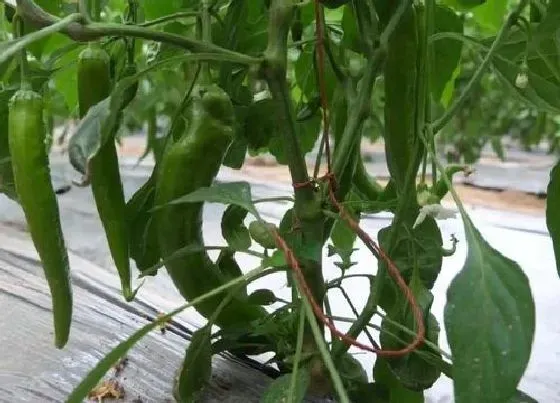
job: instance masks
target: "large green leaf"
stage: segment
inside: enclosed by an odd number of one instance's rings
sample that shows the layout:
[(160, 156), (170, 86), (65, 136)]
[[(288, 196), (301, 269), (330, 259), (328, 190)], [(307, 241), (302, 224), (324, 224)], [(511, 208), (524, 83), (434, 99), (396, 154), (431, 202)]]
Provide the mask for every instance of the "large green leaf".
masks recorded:
[(504, 22), (508, 9), (508, 0), (488, 0), (483, 4), (471, 10), (476, 21), (485, 31), (494, 33), (498, 31)]
[[(321, 125), (321, 115), (317, 112), (313, 117), (304, 121), (296, 123), (297, 134), (297, 138), (303, 153), (306, 154), (312, 150), (318, 138)], [(272, 137), (268, 145), (270, 153), (275, 156), (278, 163), (282, 164), (286, 164), (288, 163), (285, 151), (285, 134), (276, 131)], [(277, 124), (277, 119), (274, 123)]]
[(170, 14), (180, 11), (183, 5), (183, 0), (168, 0), (164, 1), (158, 0), (145, 0), (140, 3), (144, 10), (145, 20), (151, 20)]
[(546, 220), (548, 229), (551, 236), (555, 255), (557, 268), (559, 274), (560, 276), (560, 162), (558, 162), (551, 172), (550, 177), (550, 181), (547, 188)]
[[(443, 242), (440, 230), (434, 218), (428, 217), (414, 229), (409, 228), (403, 224), (398, 228), (393, 236), (395, 239), (393, 243), (394, 247), (390, 251), (390, 255), (394, 263), (407, 283), (411, 280), (414, 269), (418, 269), (420, 278), (427, 289), (432, 289), (441, 269), (443, 256), (442, 251)], [(391, 308), (395, 302), (396, 295), (401, 293), (394, 284), (393, 280), (388, 280), (388, 284), (383, 290), (380, 301), (382, 307)], [(380, 230), (378, 234), (380, 245), (385, 250), (389, 250), (388, 239), (392, 227), (387, 227)], [(386, 267), (386, 263), (380, 260), (379, 265)]]
[[(355, 250), (354, 245), (357, 235), (355, 231), (351, 229), (346, 221), (340, 218), (334, 224), (331, 234), (332, 246), (329, 245), (329, 254), (331, 255), (335, 253), (340, 257), (341, 262), (334, 263), (344, 271), (348, 269), (356, 263), (351, 261), (351, 256)], [(346, 208), (347, 213), (359, 224), (360, 219), (360, 214), (358, 210), (350, 206)], [(347, 199), (348, 202), (355, 202), (360, 201), (360, 197), (351, 191)]]
[[(258, 213), (252, 201), (251, 188), (249, 182), (239, 182), (216, 183), (209, 187), (202, 187), (190, 193), (172, 201), (168, 204), (197, 203), (202, 202), (219, 203), (227, 205), (236, 205), (244, 209), (258, 217)], [(161, 205), (156, 208), (161, 208)]]
[[(459, 65), (463, 44), (452, 39), (443, 39), (433, 43), (433, 59), (431, 64), (430, 79), (431, 91), (435, 101), (440, 101), (444, 91), (450, 80), (457, 74), (455, 71)], [(438, 5), (435, 10), (434, 23), (434, 32), (448, 32), (463, 33), (463, 20), (451, 9), (444, 6)]]
[(179, 375), (174, 388), (174, 396), (177, 402), (193, 402), (198, 401), (201, 393), (204, 389), (211, 377), (212, 367), (211, 326), (205, 326), (193, 333), (191, 341), (187, 349), (185, 358), (182, 365)]
[[(401, 357), (396, 357), (387, 362), (392, 373), (404, 386), (412, 390), (421, 391), (430, 388), (441, 375), (441, 371), (423, 359), (418, 353), (414, 352)], [(416, 330), (418, 325), (415, 321), (410, 305), (402, 296), (398, 303), (389, 313), (388, 317), (383, 320), (380, 341), (383, 348), (387, 350), (398, 350), (406, 346), (397, 339), (406, 341), (411, 340), (410, 336), (404, 332), (388, 320), (389, 318), (411, 329)], [(424, 315), (424, 320), (426, 328), (426, 339), (437, 345), (440, 329), (436, 319), (430, 312), (433, 296), (422, 283), (416, 270), (409, 285), (414, 296)], [(442, 355), (423, 344), (418, 350), (440, 358)]]
[[(315, 61), (315, 46), (306, 46), (301, 54), (295, 64), (295, 77), (298, 85), (307, 98), (310, 99), (314, 97), (318, 92), (319, 85), (318, 78), (319, 70)], [(326, 94), (330, 101), (337, 83), (336, 78), (329, 63), (326, 63), (323, 70)]]
[(456, 403), (475, 402), (500, 403), (506, 401), (516, 392), (516, 388), (526, 368), (530, 356), (535, 328), (535, 307), (528, 280), (517, 263), (505, 257), (489, 245), (475, 227), (465, 213), (463, 217), (468, 245), (468, 252), (465, 265), (453, 280), (447, 291), (447, 301), (444, 314), (445, 326), (454, 362), (454, 390)]
[(378, 357), (376, 360), (373, 372), (376, 383), (382, 388), (388, 390), (389, 396), (386, 401), (389, 403), (424, 403), (424, 399), (423, 392), (413, 391), (403, 386), (390, 370), (387, 359)]
[(126, 213), (129, 232), (129, 246), (131, 258), (134, 260), (138, 269), (143, 272), (157, 264), (161, 257), (158, 244), (157, 233), (155, 230), (155, 223), (150, 212), (153, 206), (155, 194), (155, 169), (150, 177), (133, 195), (126, 205)]

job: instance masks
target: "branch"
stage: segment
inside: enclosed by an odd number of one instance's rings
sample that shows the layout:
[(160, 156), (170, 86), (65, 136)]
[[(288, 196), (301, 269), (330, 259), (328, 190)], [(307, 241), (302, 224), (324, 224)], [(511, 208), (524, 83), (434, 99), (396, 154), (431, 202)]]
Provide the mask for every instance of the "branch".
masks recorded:
[[(76, 21), (65, 26), (60, 32), (68, 36), (75, 41), (82, 42), (92, 41), (107, 36), (125, 36), (134, 37), (171, 44), (188, 50), (195, 53), (215, 53), (230, 56), (236, 59), (238, 63), (247, 65), (260, 63), (260, 59), (255, 58), (214, 45), (191, 39), (180, 35), (154, 30), (139, 26), (109, 23), (85, 23), (81, 21)], [(49, 14), (31, 0), (16, 0), (18, 12), (23, 18), (39, 28), (48, 27), (60, 21), (58, 17)]]
[(444, 115), (431, 124), (433, 133), (436, 134), (448, 123), (462, 106), (472, 91), (474, 87), (480, 80), (485, 72), (498, 48), (502, 41), (509, 32), (509, 30), (525, 7), (527, 6), (528, 0), (521, 0), (518, 5), (508, 16), (507, 20), (502, 26), (484, 59), (465, 87), (464, 91), (461, 94), (449, 108), (445, 111)]

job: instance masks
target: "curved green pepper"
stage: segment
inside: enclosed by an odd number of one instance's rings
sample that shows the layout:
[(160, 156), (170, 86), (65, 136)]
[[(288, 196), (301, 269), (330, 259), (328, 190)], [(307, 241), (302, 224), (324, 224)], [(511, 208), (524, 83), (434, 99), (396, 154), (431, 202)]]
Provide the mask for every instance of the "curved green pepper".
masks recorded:
[[(128, 233), (126, 215), (126, 204), (119, 169), (119, 165), (116, 147), (113, 136), (100, 147), (98, 153), (89, 161), (89, 176), (96, 205), (107, 239), (110, 251), (120, 277), (122, 292), (125, 300), (130, 301), (134, 298), (134, 293), (131, 288)], [(84, 116), (90, 108), (109, 96), (111, 91), (110, 58), (106, 51), (97, 47), (89, 46), (80, 53), (78, 60), (78, 93), (80, 117)]]
[[(154, 212), (155, 224), (158, 232), (159, 246), (162, 258), (167, 259), (177, 250), (188, 245), (204, 245), (202, 230), (203, 203), (194, 203), (171, 205), (166, 204), (201, 187), (206, 187), (211, 185), (218, 172), (224, 157), (233, 140), (234, 132), (233, 126), (234, 118), (233, 106), (227, 94), (216, 85), (194, 88), (189, 113), (187, 131), (165, 150), (160, 162), (156, 184), (155, 205), (161, 207)], [(185, 257), (169, 260), (165, 265), (175, 285), (186, 300), (190, 301), (224, 284), (227, 280), (203, 249)], [(260, 307), (249, 304), (245, 298), (237, 294), (220, 313), (214, 323), (222, 328), (238, 325), (243, 326), (266, 315), (266, 311)], [(196, 305), (198, 312), (207, 318), (211, 317), (224, 298), (224, 293)]]

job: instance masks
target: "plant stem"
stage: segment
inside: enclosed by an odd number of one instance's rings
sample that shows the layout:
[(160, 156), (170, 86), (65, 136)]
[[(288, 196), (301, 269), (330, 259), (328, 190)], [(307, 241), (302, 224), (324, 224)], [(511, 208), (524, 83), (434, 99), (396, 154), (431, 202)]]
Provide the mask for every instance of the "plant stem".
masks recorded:
[[(354, 304), (352, 300), (347, 292), (343, 287), (339, 286), (340, 287), (337, 287), (342, 294), (345, 299), (346, 299), (347, 303), (351, 309), (353, 314), (357, 317), (359, 316), (359, 313)], [(373, 338), (366, 325), (366, 327), (363, 330), (367, 337), (371, 345), (377, 347), (375, 348), (379, 348), (376, 342)]]
[(76, 14), (71, 14), (51, 25), (40, 30), (24, 36), (12, 45), (5, 49), (0, 55), (0, 65), (4, 63), (17, 53), (26, 48), (28, 45), (46, 37), (52, 34), (60, 31), (71, 24), (82, 19), (80, 14), (74, 13)]
[(302, 292), (302, 298), (306, 314), (307, 320), (311, 329), (323, 361), (331, 377), (335, 390), (338, 394), (340, 403), (350, 403), (350, 400), (345, 389), (341, 378), (335, 366), (331, 356), (328, 350), (320, 329), (314, 317), (313, 311), (309, 302), (304, 294)]
[[(20, 59), (20, 84), (21, 88), (30, 89), (31, 85), (28, 79), (28, 73), (27, 52), (25, 48), (22, 48), (19, 59)], [(14, 38), (18, 39), (24, 36), (24, 22), (22, 18), (17, 14), (16, 14), (13, 21), (13, 28)]]
[(431, 124), (433, 133), (436, 134), (448, 123), (463, 105), (469, 96), (475, 86), (480, 80), (490, 64), (492, 58), (499, 47), (502, 41), (507, 35), (511, 27), (515, 22), (519, 15), (528, 4), (528, 0), (521, 0), (514, 10), (508, 15), (507, 19), (500, 29), (493, 42), (488, 52), (483, 59), (481, 63), (465, 87), (465, 88), (461, 94), (445, 112), (441, 117)]
[[(65, 34), (75, 41), (83, 42), (92, 41), (107, 36), (127, 36), (162, 42), (177, 46), (188, 50), (195, 53), (214, 53), (230, 57), (237, 63), (247, 65), (251, 65), (260, 63), (261, 59), (252, 57), (241, 53), (230, 51), (219, 46), (188, 38), (184, 36), (150, 29), (146, 27), (122, 24), (108, 23), (86, 23), (75, 17), (71, 24), (63, 24), (62, 28), (57, 28), (55, 32), (59, 31)], [(60, 19), (46, 12), (31, 0), (17, 0), (18, 9), (23, 18), (39, 28), (51, 26), (61, 21)]]
[(148, 21), (138, 24), (138, 26), (144, 27), (148, 27), (163, 24), (167, 22), (172, 21), (176, 19), (187, 18), (197, 17), (201, 14), (197, 11), (182, 11), (184, 12), (179, 12), (167, 15)]
[[(377, 299), (374, 290), (378, 281), (379, 276), (374, 277), (369, 277), (370, 283), (370, 293), (361, 314), (357, 315), (357, 317), (353, 322), (346, 334), (354, 339), (356, 339), (364, 329), (365, 329), (371, 318), (375, 313), (377, 309)], [(337, 339), (333, 341), (332, 354), (335, 358), (339, 357), (349, 349), (349, 346)]]
[[(201, 6), (201, 13), (200, 17), (201, 25), (201, 37), (202, 41), (208, 44), (212, 44), (212, 34), (211, 17), (209, 11), (209, 0), (203, 0), (200, 2)], [(206, 84), (208, 84), (212, 82), (210, 67), (210, 63), (205, 61), (202, 65), (201, 76), (201, 81)]]
[[(287, 68), (288, 36), (295, 9), (293, 0), (272, 0), (269, 9), (268, 44), (264, 54), (264, 59), (260, 71), (261, 76), (266, 80), (274, 103), (279, 114), (278, 125), (283, 137), (284, 147), (293, 184), (295, 197), (294, 208), (295, 217), (299, 225), (298, 231), (301, 235), (301, 241), (308, 249), (314, 251), (313, 255), (304, 258), (296, 255), (301, 265), (304, 278), (311, 291), (313, 299), (319, 307), (323, 307), (323, 302), (325, 291), (322, 267), (323, 223), (324, 219), (318, 195), (310, 183), (305, 158), (299, 143), (295, 121), (295, 115), (289, 89), (286, 80)], [(304, 353), (316, 354), (318, 346), (313, 333), (307, 325), (304, 334)], [(320, 324), (314, 323), (318, 329)]]
[(101, 7), (100, 0), (88, 0), (88, 9), (90, 18), (94, 21), (99, 21), (101, 16)]

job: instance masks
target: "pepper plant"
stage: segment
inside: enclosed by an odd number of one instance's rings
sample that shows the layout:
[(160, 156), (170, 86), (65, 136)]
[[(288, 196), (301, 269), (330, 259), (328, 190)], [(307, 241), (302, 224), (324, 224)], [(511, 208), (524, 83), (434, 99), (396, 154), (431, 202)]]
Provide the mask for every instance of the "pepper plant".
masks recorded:
[[(302, 401), (307, 393), (332, 397), (342, 402), (424, 402), (424, 394), (441, 376), (452, 378), (456, 402), (525, 402), (534, 400), (516, 388), (529, 361), (535, 328), (535, 305), (523, 268), (494, 249), (477, 230), (452, 186), (452, 176), (466, 167), (444, 164), (437, 149), (450, 134), (449, 124), (477, 126), (479, 118), (468, 115), (469, 106), (481, 99), (491, 103), (487, 92), (497, 87), (534, 116), (554, 117), (560, 109), (560, 2), (551, 0), (440, 0), (96, 0), (69, 2), (58, 0), (6, 0), (2, 5), (0, 59), (1, 89), (0, 190), (23, 208), (52, 293), (56, 347), (63, 348), (71, 334), (72, 301), (70, 276), (55, 193), (48, 177), (53, 128), (75, 117), (80, 122), (68, 143), (69, 162), (83, 177), (75, 186), (90, 186), (126, 300), (131, 302), (142, 287), (132, 288), (132, 261), (145, 281), (166, 271), (187, 303), (138, 330), (101, 360), (68, 397), (69, 402), (81, 402), (112, 366), (145, 335), (186, 308), (193, 307), (209, 321), (193, 335), (173, 385), (176, 401), (197, 401), (211, 377), (211, 356), (226, 351), (242, 357), (268, 353), (280, 374), (265, 392), (264, 401)], [(240, 170), (248, 156), (268, 153), (290, 171), (294, 194), (281, 198), (291, 203), (279, 224), (264, 221), (256, 204), (278, 200), (252, 198), (250, 183), (214, 181), (222, 165)], [(467, 260), (448, 288), (443, 324), (431, 313), (432, 289), (446, 258), (455, 252), (445, 249), (437, 219), (446, 213), (440, 202), (450, 191), (466, 230)], [(146, 128), (148, 145), (143, 157), (154, 156), (153, 173), (128, 201), (124, 198), (115, 143), (128, 134)], [(363, 139), (383, 140), (390, 179), (384, 186), (366, 172), (360, 146)], [(551, 170), (546, 216), (560, 270), (560, 165)], [(220, 223), (226, 246), (205, 246), (202, 234), (204, 202), (227, 205)], [(285, 302), (265, 288), (249, 294), (247, 286), (257, 278), (284, 272), (293, 298)], [(361, 276), (372, 286), (361, 313), (344, 288), (344, 279)], [(352, 255), (357, 244), (363, 244), (377, 259), (377, 268), (364, 275), (353, 274)], [(392, 213), (392, 223), (375, 234), (367, 234), (359, 225), (361, 217), (382, 212)], [(357, 317), (333, 317), (328, 296), (334, 289), (342, 291)], [(353, 347), (376, 355), (372, 379), (348, 350)], [(341, 277), (325, 282), (323, 268), (326, 260), (335, 259)], [(245, 253), (261, 259), (256, 270), (239, 266), (238, 257)], [(451, 351), (439, 347), (440, 326), (444, 326)], [(305, 156), (318, 149), (314, 168)], [(351, 323), (348, 332), (337, 330), (342, 321)], [(380, 327), (372, 324), (374, 317), (382, 318)], [(214, 261), (207, 252), (220, 250)]]

